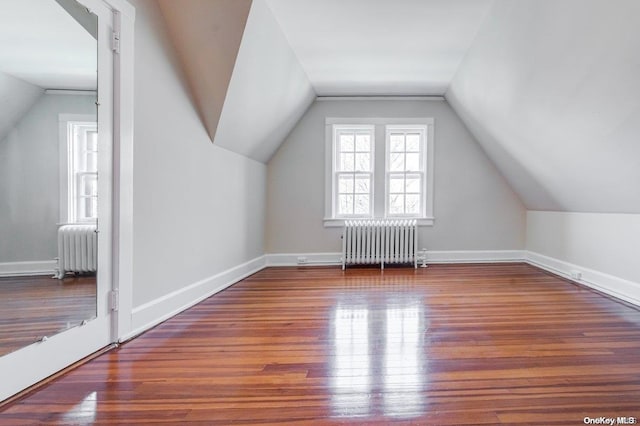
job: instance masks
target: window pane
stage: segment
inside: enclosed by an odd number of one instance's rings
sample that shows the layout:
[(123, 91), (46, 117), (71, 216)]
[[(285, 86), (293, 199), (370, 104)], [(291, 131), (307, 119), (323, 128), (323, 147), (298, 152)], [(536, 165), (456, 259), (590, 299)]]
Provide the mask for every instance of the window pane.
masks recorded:
[(355, 193), (363, 194), (369, 194), (370, 192), (370, 177), (368, 176), (357, 176), (355, 179)]
[(341, 153), (340, 156), (340, 171), (354, 171), (354, 154), (350, 153)]
[(340, 137), (340, 151), (345, 152), (353, 152), (354, 150), (354, 135), (352, 134), (341, 134)]
[(355, 198), (355, 209), (354, 213), (358, 215), (368, 215), (370, 214), (369, 195), (356, 195)]
[(420, 154), (418, 153), (407, 153), (406, 156), (406, 170), (409, 171), (419, 171), (421, 170), (420, 165)]
[(371, 171), (370, 156), (372, 155), (368, 153), (358, 153), (354, 155), (356, 160), (355, 169), (357, 171), (367, 171), (365, 172)]
[(408, 175), (406, 181), (406, 187), (405, 191), (408, 193), (417, 193), (421, 192), (421, 187), (420, 183), (421, 181), (420, 177), (413, 177), (413, 175)]
[(81, 183), (80, 194), (86, 196), (97, 196), (97, 175), (85, 175), (81, 177)]
[(369, 152), (371, 151), (370, 140), (370, 135), (366, 134), (359, 134), (357, 135), (356, 136), (356, 146), (355, 144), (356, 151), (360, 151)]
[(407, 134), (406, 137), (406, 151), (411, 152), (416, 152), (420, 151), (420, 134)]
[(390, 137), (390, 151), (393, 152), (402, 152), (405, 150), (404, 141), (404, 135), (402, 134), (391, 134)]
[(339, 209), (338, 213), (342, 215), (348, 215), (353, 214), (354, 196), (349, 194), (339, 194)]
[(93, 152), (86, 152), (85, 154), (86, 158), (85, 165), (85, 171), (90, 172), (96, 172), (97, 170), (97, 153)]
[(404, 214), (404, 194), (389, 194), (389, 214)]
[(82, 198), (81, 203), (81, 209), (84, 211), (81, 211), (81, 218), (88, 219), (95, 219), (97, 216), (97, 198), (93, 197), (89, 197), (85, 198)]
[(349, 193), (349, 194), (353, 193), (354, 185), (353, 178), (352, 174), (347, 176), (343, 175), (339, 177), (339, 193)]
[(93, 131), (88, 131), (87, 134), (87, 145), (86, 149), (89, 151), (97, 151), (97, 132)]
[(392, 177), (390, 178), (389, 191), (391, 193), (400, 193), (404, 192), (404, 179), (401, 175), (400, 177)]
[(410, 214), (419, 214), (420, 212), (420, 195), (418, 194), (407, 194), (406, 197), (406, 209), (405, 213)]
[(404, 165), (404, 158), (405, 154), (403, 153), (391, 153), (390, 156), (390, 161), (389, 170), (393, 172), (396, 171), (403, 171), (405, 170)]

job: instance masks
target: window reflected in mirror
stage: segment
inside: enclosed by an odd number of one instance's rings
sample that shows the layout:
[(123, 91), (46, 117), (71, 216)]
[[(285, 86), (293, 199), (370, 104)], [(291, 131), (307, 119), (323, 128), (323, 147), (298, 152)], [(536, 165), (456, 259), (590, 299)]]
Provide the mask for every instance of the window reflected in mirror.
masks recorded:
[[(96, 317), (96, 297), (98, 188), (97, 63), (97, 17), (75, 0), (3, 0), (0, 16), (0, 100), (0, 186), (0, 356), (81, 324)], [(76, 227), (65, 236), (68, 225)], [(82, 232), (80, 226), (88, 227)]]

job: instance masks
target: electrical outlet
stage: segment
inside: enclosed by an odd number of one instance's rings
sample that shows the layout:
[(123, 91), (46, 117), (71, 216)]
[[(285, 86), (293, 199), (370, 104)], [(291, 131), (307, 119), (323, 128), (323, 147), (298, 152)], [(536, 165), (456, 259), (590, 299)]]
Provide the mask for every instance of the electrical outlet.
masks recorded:
[(582, 273), (580, 271), (574, 270), (575, 271), (571, 271), (571, 278), (575, 280), (580, 280), (582, 277)]
[(297, 263), (300, 264), (306, 264), (308, 260), (306, 259), (308, 258), (304, 257), (301, 256), (297, 258)]

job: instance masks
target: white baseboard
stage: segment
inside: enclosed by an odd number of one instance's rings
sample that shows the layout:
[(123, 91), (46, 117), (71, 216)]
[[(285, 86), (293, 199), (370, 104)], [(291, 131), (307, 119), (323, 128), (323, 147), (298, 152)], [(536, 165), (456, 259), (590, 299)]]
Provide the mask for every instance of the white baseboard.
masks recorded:
[(39, 275), (53, 275), (57, 267), (57, 262), (54, 260), (46, 260), (44, 261), (34, 261), (8, 262), (0, 263), (0, 277), (22, 276)]
[[(335, 265), (341, 265), (341, 258), (342, 254), (338, 252), (332, 253), (288, 253), (266, 254), (266, 263), (268, 267), (275, 266), (312, 266)], [(298, 258), (305, 258), (306, 262), (299, 262)]]
[[(514, 262), (525, 262), (524, 252), (521, 250), (496, 250), (494, 251), (427, 251), (427, 263), (491, 263)], [(307, 266), (330, 265), (341, 265), (341, 252), (335, 252), (333, 253), (296, 253), (274, 254), (266, 254), (267, 266)], [(302, 258), (307, 260), (303, 262), (297, 261)]]
[(265, 256), (261, 256), (250, 261), (194, 283), (178, 290), (134, 308), (132, 312), (132, 331), (121, 337), (119, 341), (125, 341), (174, 316), (216, 293), (261, 270), (266, 266)]
[(427, 251), (427, 264), (454, 263), (493, 263), (516, 262), (525, 262), (524, 252), (521, 250), (466, 250), (464, 251)]
[[(634, 282), (567, 262), (530, 251), (526, 251), (526, 261), (530, 264), (604, 293), (640, 307), (640, 283)], [(581, 279), (572, 278), (572, 272), (577, 272), (581, 273)]]

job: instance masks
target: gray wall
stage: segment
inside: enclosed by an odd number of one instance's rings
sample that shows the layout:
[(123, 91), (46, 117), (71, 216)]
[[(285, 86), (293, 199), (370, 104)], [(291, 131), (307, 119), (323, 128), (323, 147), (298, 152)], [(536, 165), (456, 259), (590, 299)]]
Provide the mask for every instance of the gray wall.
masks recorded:
[(340, 251), (340, 228), (323, 228), (324, 202), (325, 117), (433, 117), (435, 121), (435, 153), (434, 226), (421, 228), (420, 246), (432, 250), (500, 250), (523, 249), (525, 245), (526, 211), (520, 200), (486, 156), (478, 144), (445, 101), (318, 101), (313, 104), (268, 164), (266, 247), (267, 253), (311, 253)]
[(640, 267), (637, 256), (640, 252), (640, 214), (607, 214), (539, 211), (528, 211), (527, 216), (527, 250), (567, 262), (638, 283), (640, 283)]
[(54, 259), (57, 255), (57, 224), (59, 220), (59, 114), (95, 114), (95, 98), (91, 96), (57, 95), (42, 95), (40, 98), (0, 143), (0, 263), (20, 261), (42, 261)]
[(448, 100), (522, 199), (529, 210), (613, 213), (640, 213), (640, 145), (638, 138), (640, 129), (640, 1), (565, 0), (551, 1), (527, 0), (496, 0), (460, 66), (446, 94)]
[(156, 1), (139, 0), (132, 2), (137, 9), (135, 35), (134, 207), (133, 301), (134, 308), (262, 255), (264, 243), (264, 217), (266, 165), (213, 145), (190, 99)]

